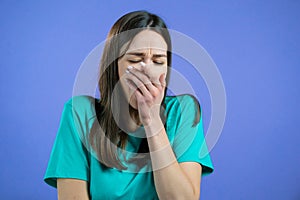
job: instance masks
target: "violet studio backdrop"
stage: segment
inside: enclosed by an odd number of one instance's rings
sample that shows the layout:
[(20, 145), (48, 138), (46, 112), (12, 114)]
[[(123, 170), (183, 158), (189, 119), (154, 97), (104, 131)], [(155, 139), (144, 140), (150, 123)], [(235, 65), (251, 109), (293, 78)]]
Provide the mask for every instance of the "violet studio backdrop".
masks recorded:
[[(121, 16), (130, 11), (144, 9), (160, 15), (172, 29), (179, 31), (191, 37), (204, 47), (217, 65), (224, 81), (227, 97), (227, 112), (225, 125), (221, 135), (211, 154), (215, 169), (214, 173), (202, 179), (201, 198), (205, 200), (260, 199), (284, 199), (293, 200), (300, 199), (300, 174), (299, 169), (300, 163), (299, 100), (300, 102), (299, 55), (300, 51), (299, 38), (300, 1), (293, 0), (241, 1), (148, 1), (129, 0), (125, 1), (29, 1), (0, 1), (0, 51), (1, 61), (0, 86), (1, 102), (0, 151), (1, 199), (56, 199), (56, 190), (43, 183), (43, 177), (55, 137), (64, 103), (71, 97), (76, 73), (84, 59), (93, 48), (104, 40), (112, 24)], [(211, 114), (210, 97), (204, 82), (195, 75), (193, 71), (184, 60), (175, 57), (173, 65), (184, 70), (201, 103), (205, 130), (207, 130)]]

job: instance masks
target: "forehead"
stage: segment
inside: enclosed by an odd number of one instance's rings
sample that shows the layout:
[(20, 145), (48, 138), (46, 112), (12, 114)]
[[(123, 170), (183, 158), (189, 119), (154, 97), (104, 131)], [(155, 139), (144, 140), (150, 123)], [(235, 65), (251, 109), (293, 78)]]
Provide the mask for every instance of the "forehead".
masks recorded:
[(151, 30), (144, 30), (137, 34), (133, 39), (127, 51), (127, 52), (140, 51), (146, 50), (150, 50), (154, 51), (158, 53), (162, 53), (167, 51), (167, 44), (164, 39), (161, 35)]

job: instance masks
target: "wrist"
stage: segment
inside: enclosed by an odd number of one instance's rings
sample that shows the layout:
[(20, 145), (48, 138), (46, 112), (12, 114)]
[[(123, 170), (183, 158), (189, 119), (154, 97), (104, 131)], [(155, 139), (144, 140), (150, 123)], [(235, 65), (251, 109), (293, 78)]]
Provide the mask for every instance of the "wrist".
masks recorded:
[(161, 119), (159, 118), (161, 117), (156, 117), (158, 118), (152, 118), (151, 122), (148, 125), (144, 126), (147, 138), (154, 136), (160, 133), (164, 128), (164, 124), (163, 124)]

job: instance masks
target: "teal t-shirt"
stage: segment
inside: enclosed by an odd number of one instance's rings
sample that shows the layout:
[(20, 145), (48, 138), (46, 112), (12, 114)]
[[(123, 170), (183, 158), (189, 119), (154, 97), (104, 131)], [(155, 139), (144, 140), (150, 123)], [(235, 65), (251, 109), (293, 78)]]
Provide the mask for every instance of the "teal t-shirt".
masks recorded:
[[(114, 168), (107, 168), (99, 162), (94, 153), (89, 146), (86, 137), (89, 133), (94, 122), (97, 118), (95, 110), (95, 98), (86, 96), (77, 96), (72, 98), (65, 104), (56, 138), (45, 175), (44, 179), (47, 184), (56, 187), (57, 178), (71, 178), (83, 180), (88, 182), (90, 199), (98, 200), (109, 199), (158, 199), (151, 170), (148, 164), (136, 171), (132, 166), (125, 170), (121, 171)], [(193, 98), (189, 95), (181, 95), (179, 96), (166, 96), (165, 100), (167, 117), (166, 122), (166, 130), (169, 140), (178, 162), (196, 162), (202, 165), (202, 175), (208, 174), (213, 171), (213, 167), (205, 141), (203, 131), (202, 115), (200, 115), (200, 121), (195, 126), (194, 122), (197, 111), (196, 104)], [(142, 139), (132, 136), (136, 133), (129, 133), (128, 141), (126, 147), (127, 152), (137, 152)], [(144, 131), (143, 126), (136, 131)]]

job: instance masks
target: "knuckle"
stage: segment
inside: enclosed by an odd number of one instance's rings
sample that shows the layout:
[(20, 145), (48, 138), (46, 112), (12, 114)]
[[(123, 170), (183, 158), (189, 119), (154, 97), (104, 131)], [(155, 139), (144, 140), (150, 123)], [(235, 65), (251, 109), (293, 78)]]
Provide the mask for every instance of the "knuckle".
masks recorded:
[(153, 100), (153, 98), (149, 93), (146, 97), (146, 101), (148, 102), (152, 102)]
[(149, 81), (147, 77), (146, 76), (142, 76), (141, 79), (143, 83), (148, 84), (149, 84)]
[(153, 96), (156, 97), (160, 94), (159, 90), (154, 90), (153, 92)]

